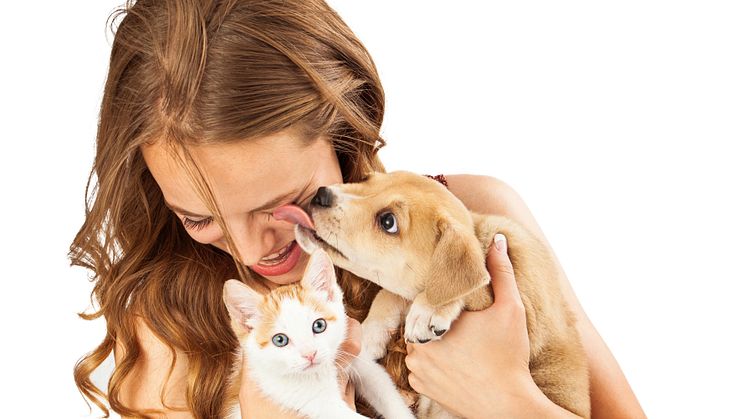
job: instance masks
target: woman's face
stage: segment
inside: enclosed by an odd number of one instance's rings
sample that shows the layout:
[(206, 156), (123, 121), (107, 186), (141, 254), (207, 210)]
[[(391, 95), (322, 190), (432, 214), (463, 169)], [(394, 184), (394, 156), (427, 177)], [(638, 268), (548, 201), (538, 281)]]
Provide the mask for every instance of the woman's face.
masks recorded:
[[(270, 136), (247, 141), (192, 147), (191, 153), (208, 180), (239, 253), (238, 258), (255, 272), (277, 285), (287, 284), (300, 280), (308, 258), (294, 240), (294, 224), (274, 219), (271, 214), (276, 207), (292, 203), (305, 206), (320, 187), (343, 182), (337, 157), (329, 141), (322, 137), (310, 143), (304, 142), (293, 131), (287, 130)], [(165, 202), (178, 217), (191, 237), (201, 243), (210, 244), (230, 253), (223, 232), (195, 191), (187, 174), (161, 143), (141, 147), (146, 164), (161, 189)]]

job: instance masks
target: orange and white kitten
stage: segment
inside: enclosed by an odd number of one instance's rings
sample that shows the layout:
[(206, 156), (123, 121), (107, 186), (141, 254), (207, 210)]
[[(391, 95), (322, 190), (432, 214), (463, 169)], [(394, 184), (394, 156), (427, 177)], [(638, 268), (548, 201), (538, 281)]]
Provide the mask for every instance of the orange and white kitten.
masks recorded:
[[(319, 250), (312, 254), (300, 283), (279, 287), (264, 296), (237, 280), (228, 280), (224, 286), (223, 298), (231, 318), (243, 352), (241, 368), (247, 371), (263, 393), (282, 406), (314, 419), (365, 418), (349, 407), (343, 400), (339, 392), (337, 358), (341, 343), (346, 339), (347, 327), (342, 292), (337, 283), (332, 263), (325, 251)], [(357, 390), (377, 412), (387, 419), (415, 419), (385, 370), (377, 363), (363, 356), (352, 360), (347, 371)], [(231, 418), (241, 418), (237, 404), (232, 411)]]

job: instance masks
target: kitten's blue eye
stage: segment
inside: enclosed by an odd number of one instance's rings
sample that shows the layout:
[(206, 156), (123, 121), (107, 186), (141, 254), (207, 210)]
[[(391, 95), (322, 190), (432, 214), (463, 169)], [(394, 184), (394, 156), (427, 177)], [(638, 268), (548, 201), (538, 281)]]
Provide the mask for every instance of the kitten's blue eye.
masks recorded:
[(278, 347), (282, 347), (286, 346), (289, 342), (289, 338), (284, 334), (281, 333), (274, 335), (272, 339), (273, 344)]
[(389, 211), (382, 213), (378, 216), (378, 222), (381, 228), (385, 231), (390, 234), (396, 234), (398, 231), (398, 226), (396, 218), (392, 212)]
[(324, 332), (327, 326), (327, 324), (325, 320), (320, 318), (315, 321), (312, 328), (314, 333), (318, 334)]

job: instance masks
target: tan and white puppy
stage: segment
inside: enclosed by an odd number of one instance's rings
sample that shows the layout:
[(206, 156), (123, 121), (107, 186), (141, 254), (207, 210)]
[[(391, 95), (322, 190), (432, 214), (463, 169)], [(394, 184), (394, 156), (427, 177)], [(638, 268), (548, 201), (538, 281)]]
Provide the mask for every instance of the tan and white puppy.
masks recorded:
[[(336, 265), (383, 287), (374, 300), (368, 316), (363, 323), (363, 355), (378, 359), (384, 355), (392, 330), (397, 330), (406, 312), (404, 336), (407, 341), (423, 343), (441, 338), (462, 310), (482, 310), (494, 302), (484, 259), (496, 233), (505, 234), (509, 244), (509, 256), (514, 267), (517, 285), (525, 306), (530, 348), (530, 367), (533, 379), (541, 390), (555, 403), (583, 417), (590, 417), (590, 400), (586, 357), (574, 324), (574, 318), (562, 297), (558, 281), (558, 271), (543, 244), (515, 222), (503, 217), (471, 213), (446, 187), (434, 180), (410, 172), (372, 173), (364, 182), (335, 185), (319, 189), (311, 204), (310, 213), (314, 226), (299, 224), (296, 228), (297, 242), (309, 253), (318, 248), (325, 249)], [(420, 418), (450, 417), (443, 409), (421, 396), (418, 414)]]

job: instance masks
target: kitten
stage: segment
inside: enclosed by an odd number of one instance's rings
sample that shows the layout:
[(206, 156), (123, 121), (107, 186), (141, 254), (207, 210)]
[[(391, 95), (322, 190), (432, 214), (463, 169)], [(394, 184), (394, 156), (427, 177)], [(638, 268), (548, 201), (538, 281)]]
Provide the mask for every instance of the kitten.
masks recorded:
[[(336, 359), (347, 332), (347, 322), (341, 290), (336, 281), (333, 265), (328, 255), (323, 250), (312, 253), (301, 282), (276, 288), (267, 295), (261, 295), (240, 281), (230, 280), (225, 283), (223, 297), (241, 346), (242, 358), (250, 361), (241, 363), (264, 394), (282, 406), (314, 419), (363, 418), (346, 404), (340, 395)], [(347, 371), (357, 390), (375, 410), (387, 419), (415, 419), (385, 370), (374, 361), (361, 357), (353, 359)], [(233, 408), (230, 418), (241, 418), (237, 403)]]

